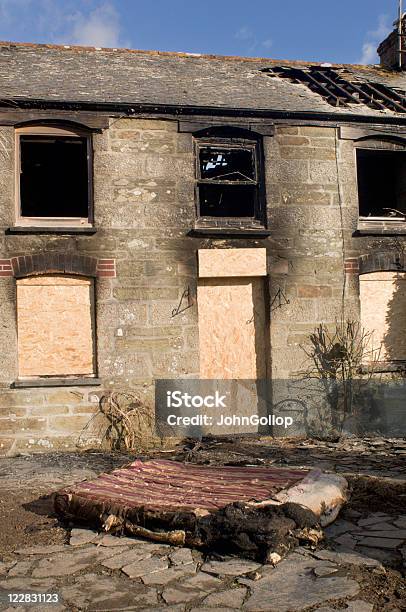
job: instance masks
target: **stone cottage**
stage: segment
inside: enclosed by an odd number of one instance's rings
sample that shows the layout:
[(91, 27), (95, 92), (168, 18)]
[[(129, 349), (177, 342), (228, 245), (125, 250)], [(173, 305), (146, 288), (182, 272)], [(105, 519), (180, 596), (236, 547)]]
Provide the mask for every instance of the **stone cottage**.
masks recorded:
[(154, 380), (193, 378), (282, 379), (291, 377), (304, 360), (301, 345), (318, 323), (332, 324), (342, 316), (360, 320), (382, 345), (381, 370), (399, 369), (406, 360), (405, 261), (406, 203), (406, 77), (399, 67), (398, 38), (395, 32), (380, 46), (381, 66), (338, 65), (188, 54), (11, 43), (0, 44), (0, 294), (1, 298), (0, 443), (1, 453), (70, 448), (93, 444), (97, 435), (88, 425), (102, 395), (112, 390), (133, 390), (148, 402), (153, 402)]

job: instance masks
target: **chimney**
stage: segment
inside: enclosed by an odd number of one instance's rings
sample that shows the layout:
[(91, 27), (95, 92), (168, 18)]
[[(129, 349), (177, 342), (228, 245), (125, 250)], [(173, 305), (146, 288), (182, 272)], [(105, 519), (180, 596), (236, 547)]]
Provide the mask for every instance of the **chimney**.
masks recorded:
[(380, 63), (382, 67), (392, 70), (406, 70), (406, 13), (402, 13), (401, 21), (401, 27), (399, 27), (399, 19), (394, 22), (395, 28), (379, 46), (377, 52), (380, 57)]

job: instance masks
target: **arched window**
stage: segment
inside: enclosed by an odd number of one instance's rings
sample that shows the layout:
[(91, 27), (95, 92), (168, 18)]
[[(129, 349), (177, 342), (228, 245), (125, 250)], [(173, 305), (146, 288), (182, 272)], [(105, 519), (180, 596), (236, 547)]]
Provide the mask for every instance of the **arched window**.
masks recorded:
[(252, 131), (238, 128), (217, 127), (200, 131), (194, 134), (196, 155), (196, 189), (198, 226), (235, 226), (264, 226), (262, 150), (261, 137)]
[(74, 127), (59, 127), (35, 124), (16, 128), (16, 163), (17, 171), (16, 192), (17, 196), (16, 207), (16, 224), (36, 226), (86, 226), (92, 223), (92, 153), (90, 133), (86, 130)]

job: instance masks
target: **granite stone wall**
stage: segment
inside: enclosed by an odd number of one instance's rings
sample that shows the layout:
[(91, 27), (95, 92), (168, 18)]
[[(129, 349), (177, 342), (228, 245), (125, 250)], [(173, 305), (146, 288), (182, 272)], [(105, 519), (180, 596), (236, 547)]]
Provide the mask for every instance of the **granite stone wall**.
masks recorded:
[[(14, 225), (14, 128), (0, 126), (0, 377), (0, 452), (9, 453), (95, 445), (100, 438), (104, 422), (95, 416), (100, 396), (110, 390), (133, 390), (153, 409), (155, 378), (199, 377), (198, 308), (196, 304), (177, 316), (171, 317), (187, 287), (194, 297), (197, 291), (197, 253), (199, 248), (267, 248), (267, 307), (270, 313), (268, 377), (288, 378), (304, 366), (304, 353), (300, 345), (307, 343), (309, 334), (320, 321), (332, 325), (344, 310), (346, 316), (359, 318), (358, 257), (378, 251), (390, 251), (395, 243), (391, 237), (354, 237), (358, 209), (353, 141), (339, 139), (336, 127), (276, 125), (275, 136), (264, 136), (265, 170), (268, 226), (272, 234), (267, 238), (192, 238), (186, 234), (195, 225), (194, 166), (193, 135), (178, 132), (178, 121), (161, 119), (111, 118), (109, 129), (93, 135), (94, 157), (94, 215), (97, 232), (93, 235), (6, 235), (5, 230)], [(11, 388), (17, 376), (16, 281), (10, 273), (10, 259), (44, 253), (85, 255), (102, 262), (95, 280), (98, 385), (60, 388)]]

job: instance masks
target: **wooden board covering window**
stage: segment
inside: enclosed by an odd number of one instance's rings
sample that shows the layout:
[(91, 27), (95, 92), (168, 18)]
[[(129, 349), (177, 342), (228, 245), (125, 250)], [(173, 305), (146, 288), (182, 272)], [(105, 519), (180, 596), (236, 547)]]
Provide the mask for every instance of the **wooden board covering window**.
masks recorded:
[(262, 278), (232, 278), (220, 279), (199, 279), (198, 294), (200, 351), (200, 376), (204, 379), (256, 379), (265, 378), (265, 316)]
[(58, 275), (31, 277), (17, 280), (18, 365), (19, 364), (19, 377), (50, 376), (85, 376), (94, 374), (94, 341), (92, 307), (93, 284), (91, 279)]
[(366, 330), (372, 333), (372, 341), (369, 348), (380, 349), (379, 361), (388, 362), (406, 360), (406, 274), (393, 272), (376, 272), (360, 275), (361, 324)]

